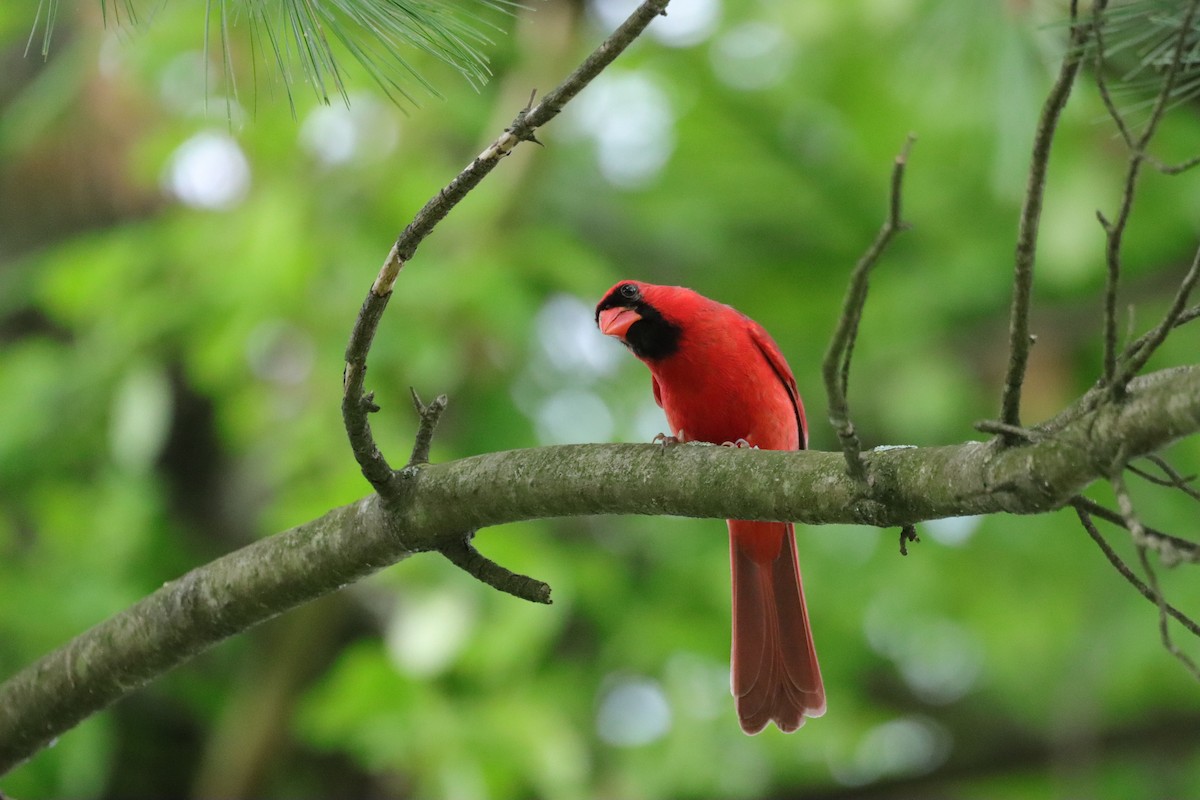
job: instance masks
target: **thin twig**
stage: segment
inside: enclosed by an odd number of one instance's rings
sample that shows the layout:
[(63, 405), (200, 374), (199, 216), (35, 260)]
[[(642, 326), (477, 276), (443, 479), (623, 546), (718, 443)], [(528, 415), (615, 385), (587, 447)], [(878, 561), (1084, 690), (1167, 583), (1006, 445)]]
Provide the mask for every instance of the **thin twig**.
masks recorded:
[[(1159, 553), (1164, 562), (1173, 564), (1184, 563), (1200, 563), (1200, 544), (1164, 532), (1142, 524), (1142, 534), (1148, 546)], [(1073, 506), (1082, 508), (1093, 516), (1103, 519), (1113, 524), (1124, 527), (1125, 521), (1121, 513), (1107, 508), (1079, 495), (1070, 501)]]
[(1148, 558), (1146, 546), (1140, 545), (1136, 548), (1143, 571), (1147, 574), (1147, 583), (1156, 600), (1159, 610), (1159, 632), (1162, 645), (1168, 652), (1183, 664), (1196, 679), (1200, 681), (1200, 668), (1193, 659), (1175, 644), (1170, 634), (1168, 605), (1161, 591), (1156, 574)]
[(1165, 175), (1170, 176), (1178, 175), (1200, 165), (1200, 154), (1182, 162), (1175, 164), (1166, 164), (1156, 158), (1153, 161), (1156, 170)]
[(551, 605), (551, 587), (543, 582), (521, 574), (515, 573), (482, 555), (471, 542), (474, 532), (470, 532), (460, 542), (440, 548), (440, 552), (451, 562), (482, 582), (511, 595), (532, 602)]
[(1194, 499), (1200, 500), (1200, 491), (1191, 485), (1198, 477), (1194, 475), (1185, 476), (1177, 470), (1164, 458), (1156, 454), (1152, 454), (1146, 458), (1160, 468), (1169, 479), (1165, 484), (1183, 491)]
[(433, 434), (441, 415), (448, 403), (448, 397), (444, 394), (438, 395), (430, 404), (424, 404), (414, 388), (410, 387), (411, 394), (414, 407), (420, 419), (419, 427), (407, 467), (413, 467), (429, 463), (429, 457)]
[(1037, 440), (1038, 436), (1034, 430), (1015, 425), (1011, 425), (995, 420), (981, 420), (974, 423), (974, 429), (983, 433), (997, 434), (1006, 437), (1009, 442), (1016, 442), (1029, 443)]
[(1161, 477), (1148, 471), (1129, 464), (1126, 469), (1147, 481), (1156, 485), (1180, 490), (1193, 499), (1200, 501), (1200, 492), (1192, 484), (1197, 480), (1195, 475), (1185, 476), (1179, 472), (1168, 462), (1162, 457), (1156, 454), (1152, 454), (1145, 457), (1163, 472), (1166, 477)]
[(866, 474), (861, 455), (861, 443), (849, 415), (848, 400), (848, 382), (851, 359), (869, 287), (869, 274), (890, 242), (896, 234), (910, 227), (902, 218), (902, 189), (904, 173), (915, 136), (910, 133), (894, 163), (891, 179), (888, 214), (873, 242), (857, 263), (852, 273), (837, 327), (823, 361), (823, 375), (828, 398), (829, 419), (842, 444), (849, 473), (857, 480), (866, 480)]
[[(1096, 48), (1094, 62), (1093, 61), (1097, 86), (1102, 102), (1126, 145), (1131, 150), (1138, 150), (1138, 144), (1124, 116), (1117, 107), (1110, 90), (1105, 73), (1106, 58), (1103, 14), (1107, 6), (1107, 0), (1102, 0), (1094, 5), (1092, 18)], [(1142, 155), (1146, 162), (1163, 175), (1174, 176), (1200, 165), (1200, 155), (1175, 164), (1169, 164), (1149, 153), (1143, 151)], [(1181, 26), (1181, 34), (1186, 34), (1187, 28)], [(1102, 219), (1102, 223), (1107, 225), (1106, 221)]]
[[(1121, 357), (1122, 363), (1126, 362), (1141, 351), (1152, 339), (1158, 336), (1158, 325), (1128, 345)], [(1200, 305), (1194, 305), (1180, 312), (1174, 321), (1172, 327), (1176, 328), (1200, 318)]]
[(1123, 389), (1131, 378), (1139, 372), (1153, 354), (1166, 339), (1172, 330), (1187, 320), (1183, 319), (1186, 313), (1197, 311), (1197, 307), (1185, 308), (1191, 293), (1200, 279), (1200, 248), (1198, 248), (1188, 271), (1183, 278), (1170, 307), (1158, 325), (1128, 348), (1122, 356), (1119, 370), (1114, 379)]
[(1107, 0), (1101, 0), (1094, 4), (1092, 12), (1093, 33), (1095, 44), (1095, 53), (1093, 63), (1098, 90), (1105, 107), (1128, 148), (1134, 149), (1134, 138), (1124, 118), (1112, 98), (1105, 75), (1106, 55), (1103, 20), (1102, 16), (1107, 7)]
[(1126, 469), (1146, 481), (1156, 485), (1171, 488), (1177, 488), (1179, 484), (1169, 479), (1160, 477), (1151, 473), (1132, 464), (1129, 464)]
[(506, 130), (452, 181), (426, 204), (396, 240), (396, 252), (402, 262), (410, 261), (418, 246), (437, 223), (505, 157), (522, 141), (535, 142), (534, 132), (557, 116), (564, 106), (581, 91), (628, 47), (657, 16), (664, 15), (670, 0), (646, 0), (564, 80), (532, 107), (528, 106), (520, 111)]
[[(1087, 501), (1081, 497), (1071, 501), (1084, 528), (1106, 557), (1112, 566), (1143, 596), (1150, 601), (1157, 604), (1158, 600), (1153, 590), (1142, 581), (1107, 542), (1094, 524)], [(1167, 612), (1196, 637), (1200, 638), (1200, 625), (1174, 606), (1166, 604)]]
[[(1117, 311), (1123, 239), (1132, 210), (1138, 181), (1143, 165), (1147, 160), (1147, 150), (1164, 116), (1182, 64), (1192, 22), (1200, 0), (1192, 0), (1181, 22), (1172, 57), (1154, 106), (1141, 134), (1134, 140), (1101, 81), (1101, 94), (1110, 113), (1129, 146), (1129, 160), (1117, 215), (1111, 222), (1100, 216), (1106, 235), (1106, 284), (1104, 296), (1104, 355), (1103, 380), (1113, 398), (1118, 399), (1123, 396), (1128, 379), (1133, 374), (1126, 369), (1118, 371), (1118, 349)], [(1097, 76), (1103, 75), (1103, 37), (1097, 29)], [(1171, 328), (1160, 326), (1164, 337)]]
[[(1032, 341), (1029, 329), (1029, 317), (1038, 235), (1040, 227), (1050, 151), (1061, 116), (1082, 63), (1085, 44), (1092, 26), (1079, 22), (1077, 3), (1071, 3), (1069, 43), (1059, 73), (1043, 106), (1035, 134), (1031, 161), (1019, 224), (1014, 263), (1013, 294), (1010, 313), (1009, 360), (1001, 402), (1000, 420), (1006, 425), (1021, 427), (1020, 408), (1022, 388)], [(1005, 436), (1005, 444), (1017, 444), (1018, 440)]]
[[(497, 589), (531, 602), (550, 604), (551, 587), (546, 583), (511, 571), (488, 558), (478, 551), (471, 542), (475, 532), (469, 530), (459, 539), (453, 539), (436, 549), (450, 561), (477, 579)], [(423, 403), (414, 388), (410, 388), (413, 405), (420, 419), (419, 427), (408, 464), (401, 474), (406, 477), (416, 477), (420, 467), (429, 463), (429, 456), (434, 430), (448, 402), (446, 395), (440, 395), (428, 404)]]
[(1105, 233), (1105, 255), (1106, 277), (1104, 296), (1103, 327), (1103, 382), (1111, 388), (1115, 386), (1117, 344), (1118, 340), (1116, 310), (1121, 269), (1121, 249), (1124, 234), (1132, 208), (1136, 183), (1144, 159), (1136, 149), (1130, 159), (1123, 190), (1121, 203), (1116, 220), (1110, 221), (1098, 214)]
[(1139, 517), (1136, 512), (1122, 474), (1125, 458), (1120, 458), (1121, 467), (1114, 469), (1110, 479), (1126, 529), (1130, 532), (1142, 568), (1146, 575), (1146, 583), (1152, 593), (1159, 610), (1159, 632), (1163, 647), (1185, 666), (1197, 680), (1200, 680), (1200, 667), (1174, 643), (1170, 634), (1168, 605), (1148, 556), (1149, 541)]

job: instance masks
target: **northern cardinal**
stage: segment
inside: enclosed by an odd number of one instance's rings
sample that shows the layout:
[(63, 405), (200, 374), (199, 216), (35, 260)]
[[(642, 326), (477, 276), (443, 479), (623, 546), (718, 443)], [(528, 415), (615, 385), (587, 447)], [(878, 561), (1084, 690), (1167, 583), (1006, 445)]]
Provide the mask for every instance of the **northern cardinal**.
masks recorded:
[[(786, 450), (804, 449), (807, 444), (805, 417), (793, 374), (775, 342), (761, 326), (738, 311), (687, 289), (626, 280), (613, 286), (596, 307), (596, 322), (602, 333), (617, 339), (650, 368), (654, 398), (663, 409), (675, 440)], [(749, 734), (759, 733), (772, 719), (783, 732), (796, 731), (808, 717), (822, 716), (827, 706), (801, 585), (792, 523), (728, 520), (731, 556), (733, 625), (732, 629), (731, 686), (741, 727)]]

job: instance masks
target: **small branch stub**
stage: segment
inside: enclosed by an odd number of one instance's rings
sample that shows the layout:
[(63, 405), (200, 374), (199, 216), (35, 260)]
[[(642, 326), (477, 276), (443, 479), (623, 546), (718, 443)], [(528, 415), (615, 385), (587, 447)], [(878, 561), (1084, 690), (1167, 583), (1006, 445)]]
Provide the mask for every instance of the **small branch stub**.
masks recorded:
[(429, 456), (434, 432), (441, 415), (447, 406), (449, 400), (445, 394), (438, 395), (430, 404), (424, 404), (421, 400), (415, 389), (410, 387), (411, 397), (420, 422), (409, 461), (407, 466), (412, 467), (429, 463)]
[(455, 565), (482, 582), (496, 589), (514, 596), (534, 603), (551, 604), (551, 588), (548, 584), (525, 575), (515, 573), (482, 555), (471, 543), (475, 531), (471, 531), (456, 543), (442, 547), (439, 551)]
[(980, 432), (994, 434), (1005, 437), (1007, 441), (1012, 442), (1026, 443), (1036, 441), (1036, 436), (1034, 432), (1024, 427), (1009, 424), (996, 420), (980, 420), (973, 425), (974, 429)]
[(535, 88), (531, 93), (527, 105), (517, 113), (513, 123), (505, 131), (514, 135), (519, 141), (532, 143), (541, 146), (545, 146), (537, 138), (532, 127), (526, 121), (528, 116), (533, 107), (537, 92)]

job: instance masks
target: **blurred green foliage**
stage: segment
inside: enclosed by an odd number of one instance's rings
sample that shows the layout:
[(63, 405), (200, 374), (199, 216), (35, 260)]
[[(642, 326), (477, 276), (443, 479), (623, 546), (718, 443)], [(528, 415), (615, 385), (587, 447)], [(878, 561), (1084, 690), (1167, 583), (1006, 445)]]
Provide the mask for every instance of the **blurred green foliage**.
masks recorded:
[[(555, 605), (537, 608), (485, 589), (432, 555), (413, 559), (225, 644), (83, 724), (0, 782), (12, 797), (855, 797), (1187, 797), (1200, 793), (1198, 687), (1158, 643), (1155, 609), (1123, 582), (1068, 514), (931, 523), (902, 560), (894, 532), (839, 526), (799, 531), (800, 553), (831, 709), (794, 736), (740, 734), (728, 695), (728, 566), (720, 521), (609, 518), (549, 520), (481, 532), (479, 546), (492, 557), (553, 584)], [(167, 3), (147, 28), (103, 27), (96, 3), (77, 3), (61, 18), (49, 60), (23, 56), (37, 0), (14, 0), (0, 7), (0, 641), (0, 675), (11, 672), (196, 564), (365, 494), (338, 413), (342, 350), (361, 301), (398, 230), (523, 107), (532, 88), (549, 89), (615, 24), (622, 2), (546, 0), (500, 20), (491, 82), (477, 91), (423, 53), (407, 54), (446, 97), (395, 108), (361, 69), (345, 63), (351, 105), (319, 106), (298, 93), (294, 119), (283, 91), (259, 74), (257, 91), (227, 99), (195, 6)], [(868, 443), (943, 444), (973, 438), (972, 421), (995, 415), (1004, 364), (1012, 248), (1032, 127), (1060, 50), (1057, 4), (879, 0), (797, 2), (683, 2), (540, 135), (546, 148), (521, 147), (437, 229), (402, 275), (373, 352), (368, 382), (384, 408), (371, 422), (384, 449), (401, 461), (415, 427), (407, 387), (452, 398), (435, 442), (434, 460), (560, 441), (646, 440), (664, 428), (643, 367), (591, 329), (590, 305), (620, 277), (686, 284), (754, 315), (783, 346), (806, 396), (814, 448), (832, 448), (818, 369), (850, 268), (883, 220), (890, 164), (910, 130), (918, 134), (905, 189), (905, 216), (916, 226), (895, 243), (876, 273), (851, 376), (852, 412)], [(1045, 419), (1086, 388), (1098, 373), (1103, 239), (1094, 211), (1115, 209), (1126, 157), (1085, 74), (1055, 144), (1041, 246), (1026, 420)], [(1196, 246), (1200, 181), (1148, 176), (1127, 235), (1124, 294), (1134, 332), (1153, 324)], [(1196, 512), (1180, 493), (1137, 484), (1138, 505), (1152, 525), (1188, 535)], [(1185, 105), (1171, 112), (1157, 149), (1169, 161), (1195, 154), (1200, 118)], [(1160, 576), (1177, 606), (1200, 609), (1200, 586), (1186, 567)], [(1194, 361), (1197, 332), (1183, 328), (1152, 367)], [(1183, 470), (1200, 468), (1194, 439), (1170, 453)], [(233, 37), (235, 69), (251, 63)]]

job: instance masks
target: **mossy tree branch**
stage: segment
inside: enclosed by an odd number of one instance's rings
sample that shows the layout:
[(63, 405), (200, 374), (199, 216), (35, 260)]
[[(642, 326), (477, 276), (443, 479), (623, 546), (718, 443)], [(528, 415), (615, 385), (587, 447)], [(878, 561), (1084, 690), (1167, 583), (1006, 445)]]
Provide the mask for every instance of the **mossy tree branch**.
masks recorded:
[(1037, 441), (1020, 447), (1002, 447), (998, 441), (870, 451), (862, 455), (873, 479), (869, 492), (847, 473), (842, 452), (790, 452), (695, 446), (665, 448), (650, 444), (560, 446), (486, 454), (443, 464), (411, 466), (406, 506), (388, 510), (375, 494), (199, 567), (73, 640), (0, 685), (0, 775), (86, 717), (229, 636), (419, 552), (459, 546), (463, 531), (533, 518), (601, 514), (638, 514), (904, 526), (929, 519), (967, 514), (1040, 513), (1066, 506), (1088, 483), (1107, 477), (1115, 460), (1150, 454), (1183, 437), (1200, 432), (1200, 365), (1164, 370), (1132, 381), (1124, 404), (1104, 403), (1080, 414), (1065, 414), (1036, 431)]

